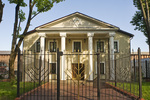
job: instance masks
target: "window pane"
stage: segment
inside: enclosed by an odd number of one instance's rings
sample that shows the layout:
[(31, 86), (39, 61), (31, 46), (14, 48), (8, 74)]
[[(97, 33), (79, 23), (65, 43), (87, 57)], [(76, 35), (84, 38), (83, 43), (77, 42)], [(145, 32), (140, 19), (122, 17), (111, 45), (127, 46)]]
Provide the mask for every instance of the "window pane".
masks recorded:
[(97, 44), (97, 53), (100, 48), (100, 52), (104, 52), (104, 42), (102, 41), (98, 41)]
[(118, 52), (118, 42), (116, 40), (114, 43), (114, 52)]
[(57, 48), (56, 42), (50, 42), (50, 52), (56, 52), (56, 46)]
[(56, 74), (56, 63), (50, 63), (50, 74)]
[(40, 42), (36, 42), (36, 52), (40, 52)]
[(104, 63), (100, 63), (100, 74), (104, 74)]
[(78, 52), (78, 49), (80, 53), (81, 51), (81, 42), (74, 42), (74, 52)]

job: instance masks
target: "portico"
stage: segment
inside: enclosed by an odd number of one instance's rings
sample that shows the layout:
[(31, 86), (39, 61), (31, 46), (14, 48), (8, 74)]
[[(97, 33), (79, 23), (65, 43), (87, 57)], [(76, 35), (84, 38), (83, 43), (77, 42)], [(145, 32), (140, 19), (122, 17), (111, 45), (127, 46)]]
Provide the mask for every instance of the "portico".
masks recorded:
[[(66, 80), (68, 76), (68, 74), (66, 73), (71, 73), (69, 76), (71, 79), (73, 76), (73, 70), (77, 65), (78, 61), (80, 62), (79, 66), (84, 66), (85, 71), (83, 76), (89, 80), (94, 80), (97, 75), (97, 62), (95, 56), (92, 54), (96, 54), (100, 49), (101, 58), (100, 59), (101, 75), (102, 73), (101, 78), (106, 78), (106, 67), (109, 73), (108, 74), (112, 77), (109, 77), (109, 79), (114, 80), (115, 76), (114, 73), (114, 56), (115, 54), (124, 53), (130, 53), (130, 38), (132, 34), (125, 32), (121, 30), (117, 27), (99, 20), (93, 18), (78, 12), (74, 13), (64, 17), (48, 23), (35, 28), (35, 30), (28, 33), (29, 35), (26, 36), (24, 42), (24, 50), (32, 50), (36, 49), (36, 52), (41, 55), (42, 62), (40, 67), (44, 68), (44, 62), (49, 60), (48, 59), (44, 54), (47, 54), (47, 51), (50, 55), (49, 57), (50, 63), (49, 61), (50, 70), (54, 69), (52, 70), (54, 71), (50, 71), (50, 79), (56, 79), (56, 75), (57, 75), (56, 71), (57, 69), (56, 67), (57, 63), (55, 53), (56, 55), (56, 49), (59, 48), (59, 50), (63, 52), (63, 54), (69, 54), (72, 56), (65, 56), (65, 55), (60, 58), (60, 79), (62, 80)], [(80, 53), (80, 58), (77, 58), (76, 54)], [(88, 54), (87, 56), (83, 55), (81, 54)], [(110, 60), (108, 61), (110, 62), (106, 62), (106, 59)], [(122, 44), (123, 42), (123, 45), (119, 45)]]

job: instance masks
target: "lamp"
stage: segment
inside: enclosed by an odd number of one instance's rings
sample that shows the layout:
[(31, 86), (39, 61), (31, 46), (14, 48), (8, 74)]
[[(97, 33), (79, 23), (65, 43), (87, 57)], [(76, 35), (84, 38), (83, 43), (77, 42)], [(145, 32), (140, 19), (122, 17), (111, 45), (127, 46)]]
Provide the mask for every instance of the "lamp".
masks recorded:
[(68, 40), (70, 44), (71, 40), (71, 39)]
[(84, 39), (84, 44), (86, 41), (86, 39)]

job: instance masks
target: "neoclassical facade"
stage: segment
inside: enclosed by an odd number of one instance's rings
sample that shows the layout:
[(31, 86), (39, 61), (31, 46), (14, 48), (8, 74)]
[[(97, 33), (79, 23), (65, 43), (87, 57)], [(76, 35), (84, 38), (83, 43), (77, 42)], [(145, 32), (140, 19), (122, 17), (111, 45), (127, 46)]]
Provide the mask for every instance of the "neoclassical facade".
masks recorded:
[[(107, 59), (113, 60), (115, 54), (130, 54), (130, 41), (133, 36), (133, 35), (120, 29), (120, 28), (102, 21), (78, 12), (75, 12), (75, 13), (68, 15), (53, 21), (37, 27), (33, 30), (28, 32), (24, 39), (23, 48), (23, 50), (32, 50), (42, 55), (41, 56), (42, 61), (43, 59), (42, 66), (44, 66), (44, 61), (47, 61), (48, 57), (45, 55), (48, 51), (51, 54), (56, 54), (56, 49), (58, 48), (65, 54), (76, 54), (77, 52), (81, 54), (90, 54), (88, 55), (82, 55), (80, 59), (80, 63), (83, 64), (85, 72), (84, 71), (83, 77), (85, 78), (87, 77), (91, 80), (93, 80), (96, 76), (97, 70), (96, 65), (97, 67), (97, 62), (95, 56), (91, 54), (93, 54), (97, 53), (99, 49), (102, 57), (101, 60), (101, 67), (102, 65), (101, 72), (101, 78), (106, 78), (106, 66), (108, 66), (107, 61)], [(69, 76), (69, 78), (74, 78), (73, 74), (67, 75), (66, 74), (70, 72), (77, 63), (79, 60), (77, 61), (76, 57), (72, 56), (62, 56), (60, 60), (60, 73), (61, 79), (64, 80)], [(57, 66), (56, 60), (56, 56), (54, 55), (49, 55), (51, 69), (53, 69), (50, 74), (50, 79), (55, 79), (56, 77), (56, 64)], [(114, 69), (114, 65), (112, 61), (110, 65), (109, 70)], [(109, 74), (110, 74), (115, 72), (109, 72)], [(88, 76), (90, 73), (89, 78)]]

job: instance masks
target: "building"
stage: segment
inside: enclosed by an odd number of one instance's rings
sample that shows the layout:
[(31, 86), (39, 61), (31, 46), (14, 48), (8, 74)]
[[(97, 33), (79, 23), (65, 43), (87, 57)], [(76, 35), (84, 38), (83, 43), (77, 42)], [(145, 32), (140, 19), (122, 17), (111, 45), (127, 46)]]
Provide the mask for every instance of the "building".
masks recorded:
[[(83, 79), (89, 78), (88, 79), (92, 80), (96, 77), (97, 71), (97, 62), (96, 57), (94, 54), (98, 52), (98, 50), (100, 50), (101, 58), (101, 63), (100, 61), (101, 69), (101, 78), (105, 78), (107, 73), (113, 77), (113, 71), (111, 72), (109, 71), (114, 69), (114, 62), (111, 62), (111, 60), (114, 60), (114, 55), (126, 54), (130, 54), (130, 43), (133, 36), (131, 33), (126, 32), (122, 30), (118, 27), (107, 23), (89, 16), (81, 13), (79, 12), (75, 12), (75, 13), (68, 15), (48, 23), (42, 25), (37, 27), (33, 30), (28, 32), (24, 39), (23, 48), (25, 54), (26, 51), (33, 51), (37, 54), (41, 55), (41, 62), (42, 60), (41, 68), (44, 68), (44, 64), (46, 65), (48, 60), (48, 64), (50, 64), (50, 69), (49, 78), (52, 79), (56, 79), (56, 64), (57, 66), (56, 57), (56, 49), (59, 48), (63, 53), (64, 54), (69, 54), (72, 56), (66, 55), (62, 56), (60, 60), (60, 74), (61, 80), (65, 80), (67, 77), (72, 78), (76, 78), (76, 74), (75, 76), (76, 70), (74, 73), (73, 69), (77, 69), (78, 63), (79, 61), (82, 70), (85, 70), (83, 74), (81, 75)], [(25, 62), (28, 67), (27, 69), (32, 73), (27, 73), (31, 75), (37, 71), (33, 71), (33, 68), (28, 65), (34, 65), (34, 68), (36, 64), (34, 58), (40, 58), (38, 57), (31, 57), (33, 56), (29, 57), (34, 59), (26, 60)], [(78, 54), (78, 51), (81, 55), (78, 60), (77, 58), (78, 57), (73, 54)], [(109, 69), (107, 70), (109, 63), (111, 63)], [(45, 55), (48, 51), (49, 52), (49, 56)], [(87, 55), (82, 55), (83, 54), (89, 54)], [(107, 60), (110, 59), (110, 61)], [(30, 52), (26, 53), (27, 54)], [(31, 52), (29, 53), (32, 54)]]

